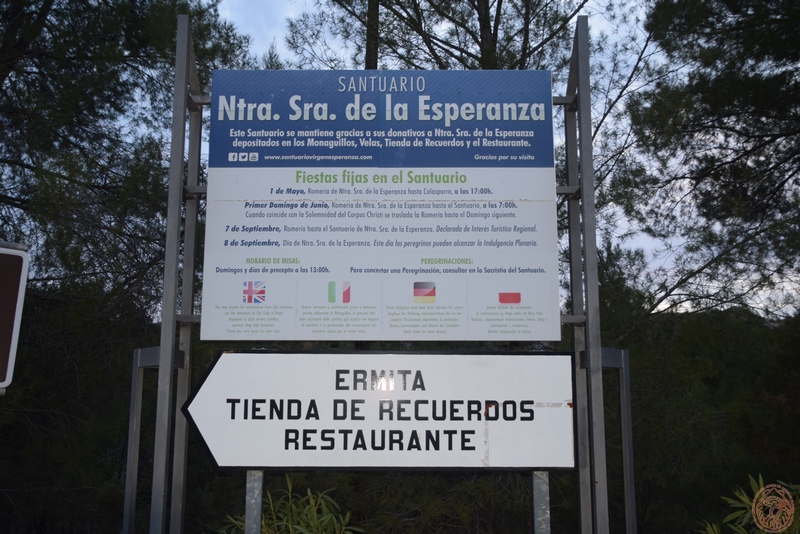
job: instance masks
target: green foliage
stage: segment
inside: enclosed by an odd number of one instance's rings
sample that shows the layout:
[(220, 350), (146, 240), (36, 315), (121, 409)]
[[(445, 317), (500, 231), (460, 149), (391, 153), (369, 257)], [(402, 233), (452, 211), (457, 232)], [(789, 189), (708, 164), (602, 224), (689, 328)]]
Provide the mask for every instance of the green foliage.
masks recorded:
[[(552, 68), (566, 63), (565, 51), (571, 42), (571, 35), (563, 30), (585, 2), (562, 0), (555, 2), (541, 0), (497, 2), (482, 0), (470, 2), (453, 2), (449, 0), (404, 1), (380, 2), (379, 43), (379, 68), (404, 69), (509, 69)], [(287, 45), (296, 54), (298, 64), (303, 68), (363, 68), (367, 36), (367, 16), (370, 0), (316, 0), (316, 10), (289, 21)]]
[[(5, 532), (29, 532), (33, 531), (102, 533), (119, 530), (123, 497), (132, 352), (135, 348), (157, 344), (158, 330), (149, 316), (132, 301), (125, 301), (98, 291), (79, 293), (29, 290), (26, 299), (14, 381), (0, 402), (0, 510)], [(143, 428), (143, 443), (148, 440), (148, 428)], [(146, 399), (145, 415), (151, 405)]]
[[(667, 55), (672, 71), (632, 97), (628, 107), (639, 150), (649, 169), (637, 178), (639, 198), (625, 209), (630, 218), (643, 217), (651, 235), (670, 236), (673, 243), (683, 243), (670, 251), (686, 259), (686, 267), (676, 260), (676, 280), (692, 275), (700, 265), (706, 274), (696, 279), (694, 302), (704, 308), (734, 303), (760, 305), (763, 313), (775, 313), (793, 298), (780, 284), (792, 282), (800, 252), (800, 161), (796, 156), (800, 147), (800, 81), (797, 76), (800, 49), (794, 28), (800, 23), (800, 8), (794, 0), (659, 0), (652, 4), (645, 27)], [(756, 291), (762, 303), (754, 298)]]
[[(773, 479), (794, 479), (800, 475), (800, 421), (797, 417), (798, 382), (800, 378), (800, 353), (796, 350), (800, 328), (800, 315), (774, 323), (744, 308), (708, 311), (701, 313), (650, 313), (645, 295), (634, 290), (639, 260), (609, 248), (601, 250), (600, 275), (601, 326), (604, 345), (628, 348), (631, 358), (632, 414), (638, 521), (641, 531), (691, 531), (702, 517), (728, 515), (718, 496), (737, 483), (739, 473), (756, 470)], [(615, 374), (608, 371), (604, 387), (612, 532), (623, 529), (621, 480), (611, 473), (620, 473), (619, 411), (616, 405), (617, 381)]]
[[(174, 73), (177, 14), (190, 14), (199, 74), (207, 90), (211, 69), (249, 65), (248, 39), (220, 19), (215, 0), (158, 0), (138, 2), (123, 0), (8, 0), (0, 5), (0, 240), (26, 244), (32, 257), (14, 380), (0, 404), (0, 515), (6, 532), (114, 532), (121, 524), (132, 350), (157, 344), (158, 326), (152, 321), (160, 306), (163, 269), (167, 163)], [(148, 489), (147, 449), (152, 443), (149, 421), (154, 395), (146, 372), (140, 489)]]
[(190, 13), (200, 77), (207, 86), (212, 67), (247, 65), (247, 38), (237, 35), (229, 23), (220, 22), (215, 3), (202, 0), (157, 0), (149, 3), (120, 0), (79, 2), (16, 0), (0, 5), (0, 158), (0, 239), (27, 245), (31, 254), (30, 285), (41, 288), (96, 286), (112, 292), (124, 288), (128, 296), (152, 310), (157, 308), (162, 267), (168, 143), (166, 128), (170, 125), (177, 13)]
[(392, 534), (423, 532), (433, 534), (465, 534), (477, 532), (524, 532), (530, 521), (530, 473), (470, 473), (408, 473), (390, 472), (334, 473), (324, 477), (325, 484), (337, 486), (337, 500), (344, 508), (352, 511), (354, 519), (365, 531)]
[[(737, 487), (734, 491), (734, 498), (723, 496), (722, 499), (734, 510), (721, 521), (737, 534), (756, 534), (764, 532), (756, 526), (752, 513), (752, 509), (755, 497), (764, 486), (763, 478), (759, 475), (758, 481), (749, 475), (751, 494)], [(800, 530), (800, 515), (797, 510), (800, 505), (800, 485), (795, 485), (779, 482), (780, 485), (789, 490), (791, 497), (795, 503), (795, 512), (792, 523), (783, 531), (787, 534), (798, 534)], [(722, 534), (719, 526), (706, 521), (702, 523), (704, 529), (697, 532), (708, 534)]]
[[(261, 534), (353, 534), (364, 531), (350, 524), (350, 512), (342, 515), (338, 504), (330, 495), (331, 489), (315, 493), (308, 489), (305, 496), (294, 492), (292, 476), (286, 475), (286, 490), (266, 491), (266, 500), (262, 512)], [(220, 529), (218, 534), (235, 534), (244, 532), (245, 523), (244, 516), (233, 516), (227, 515), (227, 525)]]

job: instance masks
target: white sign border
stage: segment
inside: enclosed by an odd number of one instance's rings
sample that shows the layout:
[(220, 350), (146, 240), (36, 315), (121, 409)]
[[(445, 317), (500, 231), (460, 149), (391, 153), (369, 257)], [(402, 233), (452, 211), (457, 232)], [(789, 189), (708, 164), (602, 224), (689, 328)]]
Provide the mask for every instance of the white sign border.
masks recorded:
[[(295, 470), (300, 471), (320, 470), (365, 471), (380, 469), (389, 469), (403, 471), (435, 470), (440, 471), (502, 471), (575, 469), (576, 465), (577, 424), (574, 409), (575, 390), (574, 375), (574, 360), (572, 353), (563, 351), (504, 353), (489, 353), (481, 351), (417, 352), (354, 351), (347, 352), (287, 350), (236, 350), (222, 351), (217, 357), (182, 408), (184, 415), (197, 433), (216, 466), (221, 469), (255, 469), (273, 471)], [(389, 357), (411, 358), (416, 357), (434, 358), (441, 357), (476, 357), (491, 360), (498, 358), (527, 358), (548, 357), (569, 358), (570, 368), (569, 378), (571, 399), (557, 404), (562, 408), (568, 407), (572, 411), (570, 429), (570, 463), (527, 463), (523, 465), (499, 465), (494, 462), (488, 465), (429, 465), (397, 465), (390, 463), (375, 465), (352, 465), (348, 463), (303, 463), (293, 464), (284, 462), (273, 465), (263, 465), (265, 462), (236, 464), (220, 463), (191, 413), (191, 405), (197, 397), (222, 358), (226, 356), (248, 355), (259, 357), (282, 356), (290, 357), (295, 356), (328, 357), (339, 366), (343, 357), (368, 357), (372, 358)], [(537, 401), (537, 408), (552, 408), (555, 406), (542, 406)], [(549, 373), (544, 380), (552, 379)], [(453, 453), (449, 451), (444, 454), (449, 456)]]

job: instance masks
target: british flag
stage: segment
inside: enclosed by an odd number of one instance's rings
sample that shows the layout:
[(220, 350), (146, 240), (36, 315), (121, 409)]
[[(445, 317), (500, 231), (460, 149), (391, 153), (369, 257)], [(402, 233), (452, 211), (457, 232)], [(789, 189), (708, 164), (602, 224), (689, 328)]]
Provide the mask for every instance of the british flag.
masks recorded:
[(243, 283), (244, 287), (243, 292), (243, 303), (254, 304), (264, 303), (266, 294), (265, 283), (261, 281), (248, 281)]

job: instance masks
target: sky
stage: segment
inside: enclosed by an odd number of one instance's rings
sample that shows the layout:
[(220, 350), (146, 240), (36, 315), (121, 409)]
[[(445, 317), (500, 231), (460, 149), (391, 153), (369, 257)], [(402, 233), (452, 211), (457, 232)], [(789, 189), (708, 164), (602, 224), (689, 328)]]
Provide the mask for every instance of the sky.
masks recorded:
[[(260, 55), (267, 51), (270, 45), (275, 42), (281, 58), (288, 59), (292, 56), (287, 50), (284, 43), (287, 28), (286, 17), (296, 17), (306, 11), (315, 11), (315, 0), (222, 0), (218, 8), (222, 18), (232, 22), (241, 33), (248, 34), (252, 39), (251, 53)], [(595, 32), (601, 30), (613, 35), (615, 29), (601, 16), (590, 16), (590, 31)], [(636, 240), (630, 245), (642, 247), (649, 250), (653, 248), (653, 244), (647, 241)], [(589, 6), (583, 11), (587, 14), (598, 11), (592, 7), (594, 0), (590, 0)]]
[(282, 57), (288, 57), (284, 44), (284, 37), (286, 33), (286, 18), (290, 16), (296, 16), (305, 11), (312, 11), (314, 7), (314, 0), (222, 0), (219, 6), (219, 11), (222, 18), (234, 23), (240, 32), (250, 35), (253, 40), (251, 53), (260, 55), (267, 51), (272, 42), (275, 42)]
[[(251, 36), (253, 41), (250, 52), (259, 56), (268, 50), (271, 44), (275, 42), (278, 48), (281, 58), (287, 59), (291, 57), (284, 44), (284, 38), (287, 30), (286, 17), (295, 17), (306, 11), (311, 12), (315, 10), (315, 0), (222, 0), (219, 5), (219, 11), (222, 18), (234, 23), (240, 32)], [(590, 31), (596, 31), (600, 29), (614, 33), (603, 17), (591, 17)], [(594, 11), (591, 0), (584, 12), (589, 13)]]

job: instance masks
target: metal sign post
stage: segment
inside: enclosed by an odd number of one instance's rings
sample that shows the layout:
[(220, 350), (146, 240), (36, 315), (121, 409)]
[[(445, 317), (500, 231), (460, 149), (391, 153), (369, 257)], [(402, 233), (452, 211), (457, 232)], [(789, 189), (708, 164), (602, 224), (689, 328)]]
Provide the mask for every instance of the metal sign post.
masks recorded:
[[(573, 325), (574, 361), (571, 367), (571, 380), (575, 383), (576, 456), (581, 502), (581, 534), (607, 534), (609, 528), (602, 378), (602, 358), (600, 340), (596, 230), (594, 195), (594, 175), (592, 157), (588, 18), (578, 17), (566, 96), (552, 98), (552, 105), (563, 106), (565, 113), (565, 125), (567, 185), (555, 188), (557, 194), (567, 197), (569, 224), (571, 299), (573, 308), (570, 315), (562, 316), (561, 323)], [(190, 349), (191, 325), (200, 319), (193, 313), (191, 288), (194, 277), (194, 226), (196, 211), (187, 202), (184, 253), (181, 259), (181, 197), (196, 201), (196, 197), (205, 193), (205, 188), (196, 185), (197, 166), (192, 163), (200, 152), (191, 147), (199, 146), (199, 108), (211, 104), (211, 99), (200, 95), (194, 64), (188, 18), (180, 15), (178, 25), (173, 133), (164, 281), (164, 296), (160, 353), (157, 414), (150, 533), (164, 532), (166, 527), (167, 495), (167, 475), (169, 467), (169, 448), (174, 419), (176, 420), (171, 530), (179, 533), (182, 528), (183, 479), (185, 471), (185, 432), (181, 414), (173, 415), (176, 392), (173, 383), (172, 355), (175, 351), (177, 325), (181, 324), (180, 347), (186, 358), (178, 387), (178, 404), (188, 393), (188, 372), (191, 353)], [(239, 96), (231, 95), (228, 100), (217, 102), (218, 116), (228, 119), (253, 116), (262, 120), (278, 119), (269, 102), (250, 102)], [(329, 306), (334, 312), (344, 304), (349, 304), (352, 293), (349, 277), (340, 279), (330, 276), (317, 265), (315, 273), (325, 274), (313, 288), (313, 296), (326, 295)], [(535, 492), (537, 533), (549, 530), (548, 512), (549, 490), (547, 472), (534, 474), (533, 483)], [(268, 272), (273, 267), (264, 267), (277, 259), (285, 269), (300, 261), (299, 254), (255, 254), (247, 256), (248, 272)], [(427, 279), (409, 284), (407, 290), (397, 298), (413, 298), (415, 303), (432, 303), (444, 293), (444, 287), (438, 288)], [(326, 103), (303, 103), (301, 108), (298, 104), (290, 116), (318, 117), (322, 120), (335, 120), (335, 113), (329, 113)], [(238, 299), (252, 299), (253, 303), (262, 301), (261, 276), (252, 280), (238, 281)], [(259, 160), (259, 150), (225, 150), (225, 166), (232, 162), (243, 168)], [(508, 289), (491, 287), (492, 298), (499, 298), (499, 305), (519, 305), (524, 293), (517, 288)], [(386, 120), (404, 120), (405, 112), (414, 105), (386, 99)], [(343, 110), (345, 118), (372, 117), (374, 110), (367, 103), (354, 101)], [(451, 321), (456, 326), (445, 326), (441, 335), (432, 328), (430, 339), (458, 339), (457, 331), (469, 331), (464, 325)], [(457, 106), (451, 102), (449, 121), (470, 116), (476, 108), (471, 102)], [(189, 138), (189, 179), (184, 183), (184, 152), (186, 145), (186, 129), (187, 109), (193, 114)], [(288, 246), (288, 237), (281, 235), (278, 242), (277, 235), (253, 239), (256, 246)], [(511, 197), (504, 199), (504, 206), (494, 207), (487, 196), (485, 209), (496, 210), (497, 214), (511, 213), (518, 208)], [(345, 169), (350, 173), (339, 177), (359, 198), (367, 192), (356, 191), (356, 171)], [(225, 331), (244, 334), (240, 339), (255, 339), (251, 326), (237, 326), (232, 321)], [(430, 254), (422, 257), (423, 269), (439, 269), (434, 266), (453, 255), (445, 255), (443, 260)], [(418, 103), (425, 120), (437, 119), (433, 107), (428, 107), (428, 100), (420, 99)], [(307, 182), (302, 189), (323, 190), (312, 173), (311, 177), (300, 176), (295, 179)], [(276, 328), (266, 321), (256, 337), (260, 339), (276, 338), (270, 330)], [(178, 274), (181, 264), (183, 269), (182, 309), (178, 312)], [(266, 217), (264, 202), (255, 200), (250, 215), (244, 213), (245, 220), (258, 210)], [(465, 188), (465, 195), (492, 194), (489, 187), (481, 185), (475, 192)], [(360, 337), (344, 330), (336, 332), (336, 339), (352, 339)], [(328, 334), (316, 336), (309, 322), (305, 336), (309, 339), (327, 338)], [(251, 224), (260, 232), (274, 232), (273, 225)], [(240, 129), (228, 128), (227, 136), (238, 141)], [(379, 150), (379, 157), (393, 158), (394, 150)], [(283, 317), (284, 304), (279, 303), (274, 317)], [(286, 153), (275, 159), (295, 160), (297, 155)], [(360, 336), (364, 339), (383, 339), (387, 337), (376, 334)], [(265, 146), (262, 140), (251, 140), (250, 146)], [(540, 109), (538, 101), (529, 109), (547, 110), (550, 103)], [(329, 208), (325, 206), (313, 206), (309, 201), (308, 210)], [(514, 333), (514, 339), (525, 338), (524, 331)], [(488, 175), (477, 173), (479, 180), (489, 181)], [(384, 238), (369, 241), (383, 247)], [(249, 528), (255, 529), (255, 514), (247, 514), (253, 516)], [(419, 216), (434, 216), (435, 208)], [(239, 222), (234, 222), (231, 231), (239, 231)], [(387, 313), (383, 321), (388, 324), (393, 321)], [(497, 246), (493, 241), (482, 241), (484, 245)], [(347, 141), (337, 142), (333, 146), (346, 146)], [(482, 146), (501, 146), (483, 141)], [(291, 202), (282, 198), (283, 209)], [(259, 491), (247, 492), (258, 499)], [(466, 176), (459, 175), (452, 179), (465, 180)], [(389, 145), (394, 146), (400, 141), (392, 139)], [(360, 146), (377, 146), (364, 141)], [(398, 172), (398, 184), (405, 178)], [(297, 446), (306, 442), (298, 437)], [(289, 142), (280, 146), (298, 146)], [(418, 141), (423, 142), (426, 136), (420, 135)], [(337, 184), (336, 194), (343, 194)], [(458, 291), (452, 290), (449, 295), (458, 295)], [(291, 193), (283, 187), (283, 195)], [(335, 215), (344, 219), (351, 215)], [(253, 478), (251, 487), (259, 483)], [(228, 272), (223, 265), (219, 272)], [(248, 402), (261, 399), (253, 396)], [(632, 471), (625, 476), (632, 480)], [(224, 303), (217, 302), (221, 311)], [(253, 415), (251, 403), (248, 414)], [(544, 196), (533, 199), (541, 202)], [(278, 295), (283, 288), (277, 285)], [(388, 173), (387, 180), (395, 176)], [(384, 266), (371, 266), (373, 270)], [(249, 175), (241, 173), (244, 180)], [(234, 240), (240, 245), (238, 235)], [(446, 224), (443, 231), (450, 231)], [(321, 246), (315, 239), (314, 246)]]
[[(188, 15), (179, 15), (176, 43), (176, 70), (175, 74), (168, 206), (164, 277), (164, 296), (162, 308), (161, 341), (159, 352), (157, 404), (150, 526), (150, 533), (165, 533), (167, 521), (170, 447), (174, 420), (176, 424), (174, 444), (175, 463), (173, 474), (172, 517), (170, 528), (177, 533), (182, 530), (186, 437), (185, 425), (180, 413), (174, 414), (175, 388), (173, 378), (173, 355), (176, 350), (176, 333), (180, 322), (180, 347), (185, 360), (178, 372), (177, 399), (179, 407), (188, 395), (191, 354), (191, 326), (200, 319), (192, 313), (194, 300), (193, 287), (194, 280), (195, 232), (197, 217), (197, 195), (203, 192), (198, 183), (201, 136), (201, 109), (210, 103), (209, 99), (201, 95), (194, 56)], [(191, 114), (189, 134), (189, 157), (188, 176), (184, 184), (187, 111)], [(186, 221), (181, 244), (181, 221), (182, 203), (188, 197), (185, 207)], [(178, 311), (179, 271), (181, 266), (183, 279), (180, 313)]]
[(572, 315), (564, 318), (564, 322), (573, 324), (573, 339), (576, 362), (576, 381), (577, 453), (581, 506), (581, 534), (607, 534), (609, 529), (603, 400), (602, 361), (599, 315), (598, 274), (592, 143), (588, 17), (579, 16), (577, 23), (566, 96), (554, 100), (565, 107), (565, 124), (567, 185), (558, 191), (568, 197), (570, 264)]

